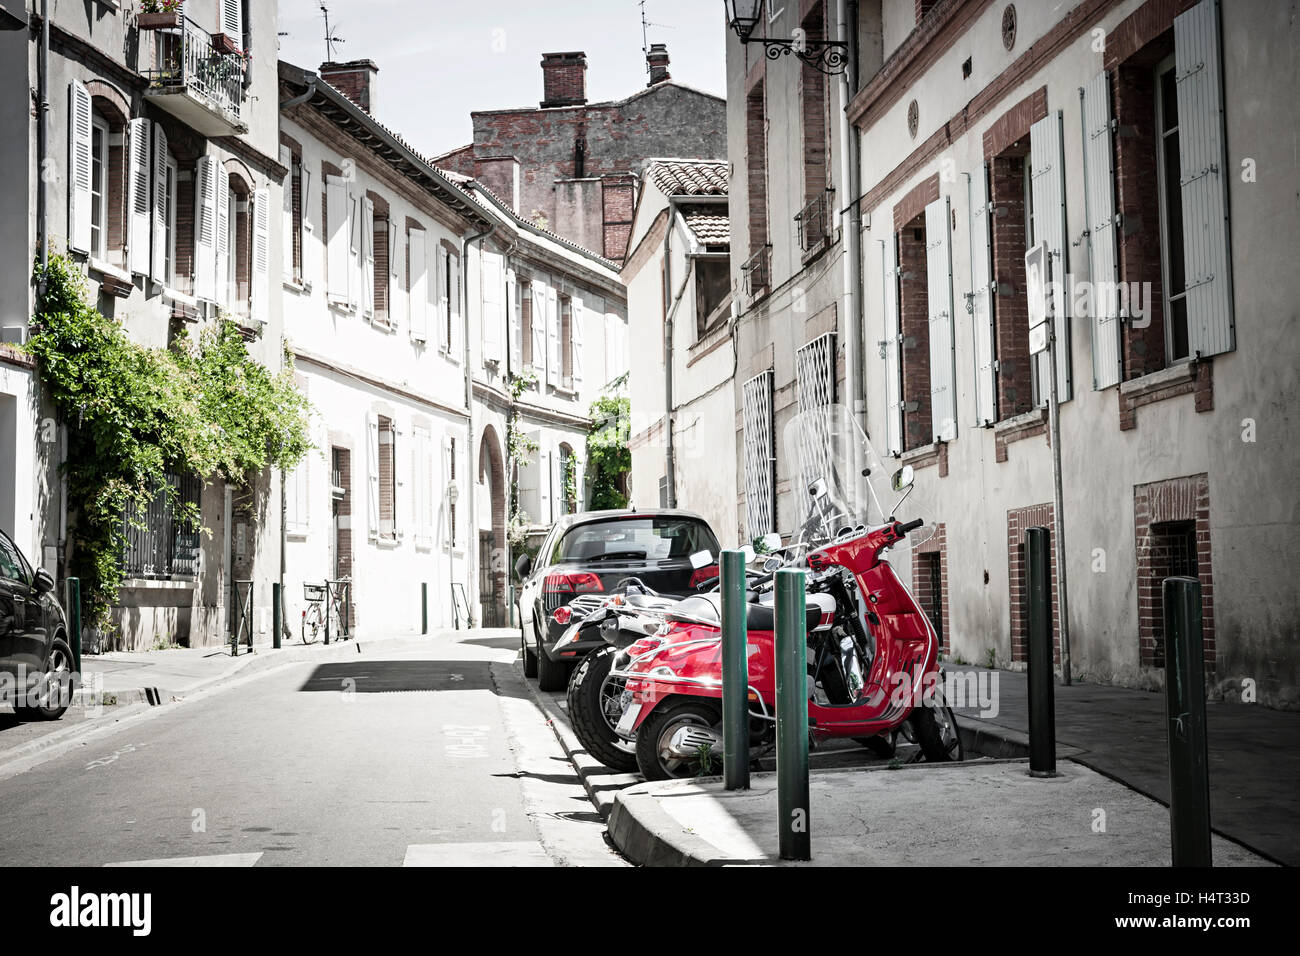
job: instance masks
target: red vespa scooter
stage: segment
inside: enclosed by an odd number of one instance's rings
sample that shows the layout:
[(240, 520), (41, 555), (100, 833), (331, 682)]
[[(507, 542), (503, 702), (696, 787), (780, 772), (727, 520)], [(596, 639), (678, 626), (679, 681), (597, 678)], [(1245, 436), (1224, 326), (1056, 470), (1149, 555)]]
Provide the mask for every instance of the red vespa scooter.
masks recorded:
[[(936, 631), (883, 554), (910, 539), (913, 547), (927, 536), (921, 519), (899, 520), (896, 513), (912, 483), (908, 466), (888, 480), (886, 469), (845, 407), (831, 406), (797, 415), (784, 432), (790, 461), (797, 466), (793, 486), (808, 488), (799, 542), (785, 550), (785, 565), (803, 567), (807, 575), (807, 616), (809, 725), (814, 739), (853, 738), (882, 754), (890, 754), (898, 731), (915, 740), (927, 761), (961, 760), (963, 755), (955, 719), (942, 694)], [(656, 634), (633, 643), (615, 659), (610, 676), (626, 680), (616, 732), (625, 740), (635, 741), (638, 767), (647, 779), (668, 779), (719, 771), (722, 757), (720, 594), (687, 597), (671, 610)], [(775, 629), (772, 572), (749, 580), (747, 611), (751, 760), (770, 749), (775, 743)], [(889, 512), (882, 509), (877, 491), (905, 493)]]

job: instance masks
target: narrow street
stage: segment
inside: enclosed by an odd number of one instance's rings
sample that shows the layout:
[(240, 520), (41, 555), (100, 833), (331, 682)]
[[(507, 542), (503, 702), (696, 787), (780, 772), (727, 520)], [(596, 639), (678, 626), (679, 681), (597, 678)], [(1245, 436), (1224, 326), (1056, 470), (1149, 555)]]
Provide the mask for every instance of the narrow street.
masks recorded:
[(24, 773), (0, 780), (0, 799), (7, 810), (0, 855), (10, 865), (113, 865), (166, 862), (178, 865), (408, 865), (621, 865), (621, 859), (605, 846), (598, 815), (521, 680), (511, 639), (468, 632), (469, 637), (365, 645), (343, 644), (322, 654), (323, 663), (290, 663), (196, 701), (169, 705), (157, 714), (95, 737)]

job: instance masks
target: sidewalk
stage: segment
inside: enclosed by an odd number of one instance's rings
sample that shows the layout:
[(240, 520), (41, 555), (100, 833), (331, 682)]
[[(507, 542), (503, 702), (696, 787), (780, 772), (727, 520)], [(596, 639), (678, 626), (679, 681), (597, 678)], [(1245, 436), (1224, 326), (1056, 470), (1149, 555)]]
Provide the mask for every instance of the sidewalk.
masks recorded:
[[(970, 763), (812, 772), (813, 865), (1169, 865), (1167, 756), (1163, 694), (1083, 683), (1055, 689), (1058, 779), (1040, 781), (1027, 776), (1027, 674), (960, 666), (997, 684), (997, 713), (981, 718), (978, 707), (958, 709)], [(1209, 757), (1215, 865), (1300, 864), (1300, 827), (1295, 826), (1295, 795), (1300, 789), (1300, 715), (1248, 705), (1208, 704)], [(644, 784), (616, 793), (609, 816), (610, 837), (633, 861), (655, 865), (710, 865), (777, 862), (776, 777), (766, 773), (752, 775), (750, 792), (728, 794), (717, 780)], [(917, 807), (932, 807), (935, 812), (917, 816)]]

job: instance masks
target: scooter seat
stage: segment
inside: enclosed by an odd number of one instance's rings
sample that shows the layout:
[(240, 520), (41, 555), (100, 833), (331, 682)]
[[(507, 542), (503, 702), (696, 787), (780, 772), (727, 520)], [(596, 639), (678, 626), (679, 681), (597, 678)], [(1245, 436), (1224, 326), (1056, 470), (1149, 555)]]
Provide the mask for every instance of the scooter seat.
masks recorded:
[[(678, 615), (721, 625), (721, 593), (714, 592), (685, 598), (677, 605), (674, 616)], [(775, 605), (748, 601), (745, 605), (746, 611), (746, 630), (751, 631), (774, 631), (776, 626)], [(820, 624), (823, 614), (834, 611), (834, 599), (828, 595), (812, 594), (807, 596), (806, 617), (806, 631), (811, 632)]]

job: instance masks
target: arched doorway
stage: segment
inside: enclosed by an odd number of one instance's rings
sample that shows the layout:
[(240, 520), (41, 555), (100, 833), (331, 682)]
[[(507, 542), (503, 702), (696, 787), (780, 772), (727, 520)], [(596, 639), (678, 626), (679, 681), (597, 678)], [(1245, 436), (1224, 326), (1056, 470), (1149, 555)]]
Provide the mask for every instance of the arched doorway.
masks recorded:
[(478, 534), (479, 574), (479, 598), (482, 616), (482, 625), (486, 627), (505, 627), (509, 622), (507, 607), (508, 566), (509, 557), (506, 540), (506, 485), (502, 451), (495, 427), (489, 425), (485, 428), (479, 450), (477, 484), (485, 487), (489, 507), (480, 510)]

